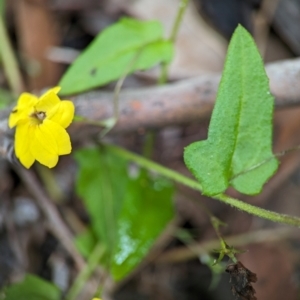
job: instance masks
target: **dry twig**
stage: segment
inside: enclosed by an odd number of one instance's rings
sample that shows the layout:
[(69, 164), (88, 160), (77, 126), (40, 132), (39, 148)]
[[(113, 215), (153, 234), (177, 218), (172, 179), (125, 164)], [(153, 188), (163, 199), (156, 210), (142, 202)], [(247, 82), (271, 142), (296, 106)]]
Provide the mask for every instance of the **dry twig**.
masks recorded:
[[(170, 125), (189, 123), (209, 117), (213, 107), (220, 78), (220, 74), (208, 74), (201, 76), (184, 80), (163, 86), (157, 86), (149, 88), (144, 88), (132, 90), (124, 90), (120, 93), (119, 102), (120, 115), (118, 123), (111, 132), (122, 132), (135, 131), (141, 129), (159, 128)], [(300, 87), (299, 83), (300, 73), (300, 59), (294, 59), (274, 63), (267, 65), (266, 69), (270, 80), (270, 88), (272, 93), (275, 97), (275, 104), (277, 108), (289, 107), (300, 103)], [(113, 92), (94, 91), (73, 97), (73, 100), (76, 106), (76, 114), (93, 121), (98, 121), (106, 119), (113, 115)], [(87, 127), (84, 123), (76, 123), (71, 128), (71, 133), (75, 139), (78, 135), (78, 131)], [(4, 111), (0, 111), (0, 120), (4, 120), (9, 115), (9, 110)]]
[[(273, 229), (267, 229), (226, 237), (224, 239), (228, 245), (233, 246), (244, 246), (252, 243), (259, 243), (272, 242), (280, 240), (291, 237), (294, 233), (296, 237), (297, 231), (293, 228), (277, 228)], [(191, 259), (197, 258), (201, 255), (211, 252), (216, 249), (220, 248), (220, 242), (219, 238), (214, 240), (206, 241), (199, 243), (192, 244), (187, 247), (178, 247), (163, 254), (157, 259), (156, 263), (177, 263)]]
[(38, 200), (37, 202), (42, 211), (47, 218), (49, 228), (52, 232), (65, 248), (73, 259), (78, 269), (81, 270), (85, 266), (85, 262), (83, 258), (77, 250), (73, 242), (72, 235), (61, 218), (57, 209), (53, 202), (48, 197), (44, 192), (42, 188), (36, 178), (34, 174), (31, 170), (27, 170), (22, 167), (17, 167), (16, 165), (15, 170), (18, 174), (24, 183), (30, 193)]

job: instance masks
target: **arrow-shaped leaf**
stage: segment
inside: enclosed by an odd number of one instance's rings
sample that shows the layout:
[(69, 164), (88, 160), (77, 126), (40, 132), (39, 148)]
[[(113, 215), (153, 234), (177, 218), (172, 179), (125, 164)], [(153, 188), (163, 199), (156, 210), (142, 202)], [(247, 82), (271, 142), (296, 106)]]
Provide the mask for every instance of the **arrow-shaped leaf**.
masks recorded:
[(231, 40), (222, 77), (219, 88), (216, 102), (210, 122), (207, 140), (193, 143), (185, 149), (184, 158), (187, 166), (202, 185), (204, 195), (214, 195), (225, 191), (230, 184), (239, 191), (246, 194), (256, 194), (260, 192), (264, 183), (270, 178), (277, 169), (278, 163), (272, 152), (272, 119), (274, 102), (269, 90), (268, 80), (261, 57), (251, 36), (242, 26), (238, 26)]

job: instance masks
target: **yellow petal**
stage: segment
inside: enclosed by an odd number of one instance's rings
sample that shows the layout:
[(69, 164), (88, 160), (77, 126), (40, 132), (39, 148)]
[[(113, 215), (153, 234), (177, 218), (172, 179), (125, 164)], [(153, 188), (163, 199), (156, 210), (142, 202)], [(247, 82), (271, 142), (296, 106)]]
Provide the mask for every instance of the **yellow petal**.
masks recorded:
[(15, 152), (17, 157), (20, 161), (26, 168), (30, 168), (30, 166), (34, 163), (35, 159), (30, 150), (30, 144), (32, 140), (33, 136), (33, 128), (27, 123), (20, 125), (17, 126), (15, 136)]
[(50, 110), (54, 107), (59, 103), (60, 103), (60, 99), (57, 95), (57, 91), (58, 92), (60, 88), (55, 88), (48, 90), (46, 93), (41, 96), (39, 100), (35, 106), (35, 109), (38, 111), (42, 111), (47, 113)]
[(38, 101), (38, 99), (35, 95), (28, 93), (22, 93), (19, 98), (18, 101), (17, 106), (24, 106), (26, 107), (35, 105)]
[(59, 124), (64, 128), (68, 127), (72, 121), (74, 117), (74, 113), (75, 109), (73, 102), (67, 100), (63, 100), (49, 111), (47, 114), (47, 118)]
[(35, 158), (38, 161), (42, 164), (50, 168), (54, 167), (57, 164), (58, 160), (58, 151), (57, 144), (53, 136), (49, 131), (46, 126), (41, 126), (44, 124), (40, 124), (42, 125), (37, 126), (34, 132), (34, 136), (32, 141), (30, 145), (30, 150), (32, 154)]
[[(66, 130), (58, 125), (57, 124), (57, 129), (55, 132), (56, 137), (58, 146), (58, 154), (61, 155), (65, 155), (71, 153), (72, 148), (70, 139), (69, 135)], [(52, 122), (55, 124), (57, 123)]]
[(20, 97), (19, 98), (17, 106), (13, 108), (13, 109), (9, 117), (9, 119), (8, 124), (10, 128), (14, 127), (20, 121), (26, 119), (28, 119), (30, 114), (34, 111), (34, 105), (38, 102), (38, 98), (35, 96), (31, 94), (27, 93), (22, 93)]
[(15, 107), (14, 107), (9, 117), (8, 124), (10, 128), (13, 128), (17, 124), (20, 119), (22, 119), (23, 113), (19, 111), (17, 106)]
[(58, 155), (62, 155), (69, 154), (71, 151), (71, 143), (70, 138), (66, 130), (61, 126), (55, 122), (51, 121), (52, 120), (45, 119), (40, 127), (42, 131), (43, 132), (48, 135), (51, 135), (56, 144), (56, 150)]
[(61, 89), (61, 87), (57, 86), (55, 87), (54, 87), (48, 90), (48, 91), (44, 93), (42, 97), (45, 95), (48, 95), (46, 94), (51, 93), (58, 94), (58, 93)]

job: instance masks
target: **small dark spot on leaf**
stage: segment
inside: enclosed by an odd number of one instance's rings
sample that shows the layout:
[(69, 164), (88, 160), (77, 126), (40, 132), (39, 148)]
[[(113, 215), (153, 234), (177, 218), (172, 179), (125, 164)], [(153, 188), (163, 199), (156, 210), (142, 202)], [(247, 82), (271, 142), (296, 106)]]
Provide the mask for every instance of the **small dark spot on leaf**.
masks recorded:
[(90, 75), (95, 76), (97, 71), (97, 70), (98, 69), (94, 68), (90, 71)]

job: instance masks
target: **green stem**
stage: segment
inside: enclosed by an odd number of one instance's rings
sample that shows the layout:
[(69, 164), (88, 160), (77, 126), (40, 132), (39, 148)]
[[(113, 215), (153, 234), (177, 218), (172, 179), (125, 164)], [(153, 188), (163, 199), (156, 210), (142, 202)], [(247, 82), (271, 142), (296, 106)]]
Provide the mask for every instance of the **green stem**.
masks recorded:
[(189, 0), (181, 0), (175, 21), (172, 29), (170, 37), (170, 41), (174, 43), (176, 39), (180, 25), (182, 21), (184, 13), (187, 7)]
[(106, 144), (105, 147), (114, 153), (130, 161), (133, 161), (139, 165), (147, 169), (158, 173), (168, 178), (178, 182), (187, 186), (193, 189), (197, 190), (201, 192), (202, 187), (201, 187), (200, 183), (181, 174), (156, 163), (143, 157), (138, 155), (119, 147), (112, 145), (110, 145)]
[(1, 17), (4, 17), (6, 4), (5, 1), (6, 0), (0, 0), (0, 11)]
[(36, 164), (35, 168), (36, 167), (38, 174), (42, 181), (44, 187), (51, 198), (52, 199), (57, 203), (62, 203), (62, 202), (65, 197), (65, 196), (62, 190), (59, 186), (54, 175), (52, 170), (40, 164)]
[[(179, 5), (179, 9), (178, 9), (174, 24), (173, 25), (172, 29), (169, 39), (170, 43), (171, 41), (174, 45), (178, 32), (179, 28), (183, 18), (184, 13), (188, 4), (189, 0), (181, 0)], [(168, 73), (169, 63), (164, 63), (162, 64), (161, 75), (159, 79), (159, 84), (163, 84), (167, 82)]]
[(210, 219), (212, 225), (215, 230), (217, 236), (220, 242), (220, 244), (221, 248), (217, 251), (219, 254), (219, 258), (215, 260), (215, 263), (217, 263), (221, 261), (223, 259), (224, 255), (227, 255), (235, 264), (237, 261), (235, 254), (237, 251), (232, 247), (227, 244), (220, 231), (220, 226), (222, 226), (227, 225), (224, 223), (216, 217), (215, 216), (211, 216)]
[(1, 14), (0, 15), (0, 55), (2, 59), (2, 63), (4, 68), (5, 73), (7, 77), (8, 83), (11, 89), (15, 96), (18, 96), (23, 90), (24, 92), (24, 88), (21, 75), (19, 70), (17, 61), (14, 55), (12, 47), (8, 37), (3, 18)]
[(274, 222), (282, 223), (295, 226), (300, 227), (300, 218), (288, 215), (278, 213), (260, 208), (256, 206), (251, 205), (247, 203), (237, 199), (235, 199), (224, 194), (218, 194), (220, 195), (213, 196), (213, 198), (223, 202), (239, 209), (247, 212), (256, 216), (270, 220)]
[(105, 250), (102, 243), (98, 243), (95, 247), (93, 251), (90, 255), (86, 266), (79, 274), (76, 278), (75, 281), (68, 292), (65, 299), (68, 300), (72, 300), (76, 299), (76, 298), (82, 289), (89, 278), (95, 270), (99, 264), (99, 262), (105, 251)]
[(107, 126), (106, 121), (107, 120), (102, 121), (98, 121), (92, 120), (89, 119), (79, 115), (75, 115), (73, 120), (73, 124), (75, 122), (79, 122), (90, 125), (94, 125), (97, 126), (102, 127), (102, 128)]
[(142, 52), (142, 48), (133, 58), (127, 66), (123, 74), (119, 79), (116, 84), (114, 91), (113, 104), (113, 117), (103, 121), (106, 125), (106, 127), (101, 133), (99, 138), (103, 138), (116, 124), (119, 118), (119, 97), (121, 90), (121, 89), (126, 78), (133, 68)]
[[(142, 167), (147, 169), (158, 173), (170, 179), (187, 186), (193, 189), (201, 192), (202, 190), (201, 184), (196, 181), (185, 176), (173, 170), (167, 168), (145, 158), (119, 147), (110, 145), (105, 145), (108, 149), (118, 155), (119, 155), (128, 160), (133, 161)], [(242, 201), (231, 197), (224, 194), (213, 195), (212, 198), (218, 200), (241, 210), (253, 215), (276, 222), (295, 226), (300, 227), (300, 218), (283, 214), (278, 213), (254, 206)]]

